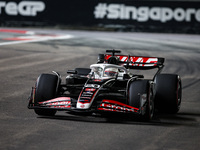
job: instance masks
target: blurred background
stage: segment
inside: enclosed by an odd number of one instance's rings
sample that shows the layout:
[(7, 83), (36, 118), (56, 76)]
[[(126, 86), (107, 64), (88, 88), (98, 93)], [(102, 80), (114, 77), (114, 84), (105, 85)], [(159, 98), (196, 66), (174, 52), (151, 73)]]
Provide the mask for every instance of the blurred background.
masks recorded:
[(85, 1), (75, 0), (71, 1), (61, 0), (54, 1), (46, 0), (17, 0), (13, 1), (9, 0), (0, 1), (0, 27), (52, 27), (73, 29), (102, 30), (145, 32), (158, 32), (187, 33), (200, 34), (200, 0), (161, 0), (89, 0)]

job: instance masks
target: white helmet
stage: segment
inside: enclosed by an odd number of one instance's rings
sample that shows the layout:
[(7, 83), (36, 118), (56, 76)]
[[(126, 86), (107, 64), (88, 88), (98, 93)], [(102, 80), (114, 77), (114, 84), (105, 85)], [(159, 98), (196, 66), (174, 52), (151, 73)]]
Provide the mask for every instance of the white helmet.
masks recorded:
[(116, 68), (106, 68), (104, 72), (104, 76), (110, 77), (114, 77), (117, 76), (118, 72), (118, 69)]

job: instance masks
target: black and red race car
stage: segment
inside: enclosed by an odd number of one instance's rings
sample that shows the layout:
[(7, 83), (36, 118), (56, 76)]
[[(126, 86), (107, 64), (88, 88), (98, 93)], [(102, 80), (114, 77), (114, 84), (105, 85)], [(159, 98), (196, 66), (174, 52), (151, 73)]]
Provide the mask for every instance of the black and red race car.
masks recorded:
[[(108, 113), (123, 114), (132, 114), (140, 117), (145, 120), (150, 120), (154, 117), (154, 112), (161, 112), (173, 114), (177, 113), (179, 111), (181, 103), (181, 97), (182, 93), (181, 80), (179, 76), (175, 74), (160, 74), (163, 68), (164, 58), (123, 55), (117, 55), (122, 51), (116, 50), (106, 50), (106, 54), (99, 54), (97, 63), (90, 66), (90, 68), (77, 68), (67, 71), (68, 74), (64, 83), (61, 81), (61, 77), (58, 72), (53, 71), (53, 74), (41, 74), (38, 78), (35, 85), (32, 89), (31, 95), (29, 99), (28, 108), (33, 109), (37, 115), (52, 116), (58, 111), (64, 111), (93, 114), (104, 114)], [(139, 70), (157, 69), (152, 79), (145, 79), (143, 75), (131, 73), (131, 70)]]

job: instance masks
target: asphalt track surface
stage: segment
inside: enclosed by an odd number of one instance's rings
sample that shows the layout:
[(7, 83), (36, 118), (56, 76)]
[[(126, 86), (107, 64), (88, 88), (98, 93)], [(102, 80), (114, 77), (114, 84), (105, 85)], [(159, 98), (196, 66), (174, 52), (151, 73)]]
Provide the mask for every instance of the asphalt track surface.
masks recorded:
[[(197, 150), (200, 146), (200, 84), (200, 36), (196, 35), (135, 33), (107, 32), (81, 31), (59, 30), (51, 30), (27, 29), (41, 35), (68, 35), (68, 38), (39, 40), (31, 42), (15, 38), (27, 34), (24, 36), (31, 36), (31, 34), (12, 32), (0, 32), (0, 131), (0, 149), (5, 150), (12, 150), (46, 149), (53, 150), (91, 150), (95, 149), (118, 150), (162, 150), (184, 150)], [(129, 120), (117, 118), (113, 119), (109, 119), (90, 116), (77, 116), (62, 112), (58, 112), (55, 117), (42, 117), (38, 116), (31, 110), (27, 109), (28, 99), (31, 89), (40, 73), (51, 73), (52, 70), (58, 71), (62, 75), (63, 81), (66, 75), (66, 70), (78, 67), (88, 67), (91, 63), (96, 63), (98, 54), (103, 52), (107, 49), (123, 49), (123, 54), (140, 55), (162, 57), (166, 57), (164, 73), (175, 73), (181, 75), (183, 86), (183, 96), (181, 109), (177, 115), (158, 115), (152, 122), (142, 122), (135, 120)]]

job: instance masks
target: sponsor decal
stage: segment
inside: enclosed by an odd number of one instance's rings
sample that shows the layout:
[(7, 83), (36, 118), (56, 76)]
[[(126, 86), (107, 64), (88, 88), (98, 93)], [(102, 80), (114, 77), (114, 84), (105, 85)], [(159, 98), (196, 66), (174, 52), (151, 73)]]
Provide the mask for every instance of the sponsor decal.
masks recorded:
[[(90, 100), (80, 99), (79, 102), (84, 103), (88, 103)], [(83, 98), (87, 98), (87, 97), (81, 97)], [(90, 99), (90, 97), (88, 97), (88, 99)]]
[(108, 111), (121, 112), (136, 112), (140, 109), (138, 108), (137, 108), (121, 103), (117, 101), (111, 100), (103, 100), (99, 108), (97, 109), (100, 110)]
[(178, 22), (184, 22), (182, 21), (188, 22), (192, 22), (193, 18), (198, 22), (200, 22), (200, 9), (193, 8), (189, 8), (185, 9), (185, 8), (178, 7), (174, 9), (167, 7), (157, 7), (159, 6), (153, 7), (143, 6), (137, 7), (133, 6), (129, 6), (122, 4), (112, 4), (100, 3), (95, 7), (94, 14), (95, 19), (107, 19), (118, 20), (116, 19), (123, 20), (133, 20), (139, 22), (146, 22), (150, 20), (157, 21), (163, 23), (165, 23), (174, 20)]
[[(82, 109), (87, 109), (91, 106), (95, 96), (97, 92), (97, 89), (93, 88), (87, 88), (83, 89), (79, 96), (77, 104), (77, 108)], [(82, 106), (83, 104), (84, 106), (84, 107)]]
[(125, 107), (113, 105), (111, 104), (102, 103), (100, 106), (100, 107), (105, 108), (110, 108), (112, 110), (116, 110), (127, 111), (134, 112), (134, 109), (130, 109)]
[(18, 3), (17, 3), (13, 1), (8, 2), (4, 1), (0, 1), (0, 16), (4, 11), (5, 13), (6, 14), (10, 16), (15, 16), (19, 15), (24, 16), (33, 16), (33, 17), (38, 15), (39, 12), (43, 12), (45, 9), (45, 3), (42, 1), (22, 1)]
[[(158, 62), (158, 58), (150, 57), (140, 57), (130, 56), (130, 58), (127, 56), (123, 56), (117, 55), (117, 56), (121, 62), (127, 62), (128, 60), (130, 61), (129, 66), (143, 66), (145, 67), (150, 66), (154, 66), (158, 65), (156, 63)], [(105, 55), (105, 60), (107, 60), (113, 55)]]
[(70, 101), (71, 100), (70, 97), (59, 97), (54, 99), (53, 99), (41, 102), (38, 103), (43, 104), (44, 104), (56, 102), (66, 101)]
[(97, 84), (86, 84), (85, 87), (95, 88), (99, 88), (101, 86)]
[(65, 102), (67, 101), (60, 101), (62, 102), (57, 102), (46, 104), (47, 105), (70, 105), (72, 103), (69, 101)]
[(79, 97), (78, 101), (84, 103), (90, 103), (90, 102), (93, 98), (94, 94), (95, 96), (96, 90), (95, 88), (86, 88), (84, 89), (83, 89)]
[(82, 108), (84, 108), (86, 106), (83, 104), (79, 106)]
[(98, 79), (94, 79), (95, 82), (101, 82), (103, 80)]
[(77, 102), (77, 107), (75, 108), (82, 109), (86, 109), (90, 108), (91, 104), (89, 103), (84, 103), (84, 104), (81, 102)]
[(70, 108), (71, 106), (71, 101), (70, 97), (61, 97), (53, 99), (47, 101), (41, 102), (39, 102), (40, 106), (50, 108), (62, 108), (62, 109), (66, 108)]
[(82, 93), (85, 94), (93, 95), (93, 92), (87, 91)]
[(86, 88), (85, 91), (88, 91), (93, 92), (97, 89), (91, 88)]

